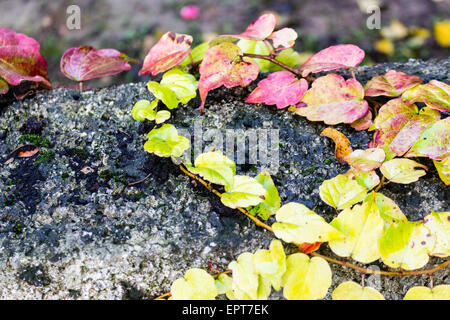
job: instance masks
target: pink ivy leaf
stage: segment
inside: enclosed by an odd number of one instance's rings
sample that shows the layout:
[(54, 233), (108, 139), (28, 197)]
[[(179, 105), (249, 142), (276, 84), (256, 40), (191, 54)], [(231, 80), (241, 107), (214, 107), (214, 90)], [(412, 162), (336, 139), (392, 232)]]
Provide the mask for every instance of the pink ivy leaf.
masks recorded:
[(393, 70), (389, 70), (385, 75), (377, 76), (372, 78), (365, 86), (365, 96), (382, 96), (395, 97), (399, 96), (406, 90), (410, 89), (418, 84), (422, 83), (423, 80), (419, 77), (407, 74), (402, 72), (398, 72)]
[(290, 28), (284, 28), (275, 32), (274, 32), (269, 36), (267, 38), (272, 40), (275, 48), (281, 47), (284, 49), (290, 48), (294, 46), (295, 42), (295, 41), (298, 37), (298, 35), (296, 31)]
[(281, 109), (291, 105), (295, 105), (301, 100), (308, 89), (308, 82), (304, 79), (297, 79), (291, 72), (285, 71), (279, 71), (270, 74), (267, 78), (260, 81), (257, 88), (248, 96), (245, 102), (250, 103), (264, 103), (268, 105), (276, 105), (278, 109)]
[(261, 16), (256, 20), (250, 24), (246, 30), (243, 33), (234, 35), (222, 35), (211, 41), (211, 45), (218, 44), (224, 41), (233, 41), (237, 39), (246, 40), (258, 41), (262, 41), (269, 37), (272, 33), (275, 27), (276, 23), (276, 16), (270, 13), (268, 13)]
[(353, 79), (345, 80), (343, 77), (336, 74), (329, 74), (315, 80), (301, 101), (306, 105), (306, 107), (290, 108), (290, 110), (295, 112), (300, 115), (306, 117), (311, 121), (323, 121), (327, 124), (351, 123), (365, 116), (368, 110), (368, 103), (364, 99), (364, 91), (363, 87), (357, 80)]
[(385, 153), (382, 149), (378, 148), (370, 148), (365, 150), (356, 150), (349, 154), (344, 159), (347, 163), (355, 168), (360, 171), (369, 172), (380, 167), (385, 159)]
[(386, 159), (391, 159), (396, 156), (403, 156), (413, 145), (419, 138), (422, 133), (434, 123), (440, 119), (440, 112), (426, 107), (419, 111), (415, 104), (409, 105), (403, 102), (399, 97), (390, 101), (381, 107), (377, 116), (374, 121), (373, 127), (378, 130), (375, 136), (375, 146), (382, 147), (386, 154)]
[(404, 92), (402, 96), (402, 100), (410, 104), (417, 102), (423, 102), (429, 107), (441, 111), (446, 112), (450, 112), (450, 86), (442, 82), (435, 80), (431, 80), (430, 82), (424, 85), (419, 85), (411, 89)]
[(433, 160), (438, 161), (444, 160), (450, 157), (450, 117), (445, 118), (445, 119), (437, 121), (424, 131), (422, 133), (419, 138), (414, 144), (410, 150), (406, 155), (408, 157), (427, 157)]
[(372, 116), (373, 118), (372, 113), (370, 110), (368, 110), (365, 116), (355, 121), (350, 124), (352, 128), (353, 128), (357, 131), (367, 130), (368, 129), (372, 126), (373, 123)]
[(14, 86), (18, 85), (23, 81), (27, 81), (39, 83), (46, 87), (51, 88), (51, 84), (47, 74), (47, 62), (40, 53), (40, 46), (38, 42), (31, 38), (23, 34), (17, 33), (12, 30), (4, 28), (0, 28), (0, 83), (0, 93), (6, 93), (8, 89), (7, 83)]
[(131, 69), (129, 63), (131, 59), (126, 55), (114, 49), (104, 49), (98, 50), (90, 46), (82, 46), (80, 47), (68, 49), (63, 55), (60, 62), (60, 68), (62, 73), (69, 79), (80, 82), (106, 76), (114, 75), (123, 71), (127, 71)]
[(154, 76), (160, 73), (168, 70), (180, 64), (191, 51), (191, 45), (193, 40), (193, 36), (171, 32), (166, 32), (160, 39), (151, 49), (145, 58), (143, 66), (138, 75), (147, 75), (151, 73)]
[(211, 48), (206, 52), (202, 63), (200, 67), (200, 78), (198, 86), (200, 95), (202, 102), (200, 110), (203, 111), (206, 98), (208, 92), (223, 85), (228, 88), (239, 86), (245, 87), (258, 77), (259, 71), (258, 65), (253, 59), (246, 57), (242, 57), (242, 50), (236, 45), (229, 42), (225, 42)]
[(304, 78), (311, 73), (315, 73), (325, 71), (329, 71), (342, 68), (351, 68), (355, 67), (361, 63), (365, 56), (365, 52), (356, 45), (347, 44), (338, 45), (329, 47), (320, 51), (311, 57), (299, 68)]

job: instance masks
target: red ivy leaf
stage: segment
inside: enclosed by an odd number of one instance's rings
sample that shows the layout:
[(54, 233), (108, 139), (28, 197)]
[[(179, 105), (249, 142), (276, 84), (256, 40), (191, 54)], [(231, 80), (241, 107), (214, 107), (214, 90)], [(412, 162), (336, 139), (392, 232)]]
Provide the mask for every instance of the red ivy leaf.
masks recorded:
[(127, 71), (131, 69), (129, 63), (131, 59), (124, 54), (114, 49), (104, 49), (98, 50), (90, 46), (82, 46), (80, 47), (68, 49), (63, 55), (60, 62), (60, 69), (63, 74), (70, 79), (78, 82), (85, 81), (105, 76), (115, 75), (123, 71)]
[(302, 253), (307, 254), (311, 253), (312, 252), (317, 251), (320, 247), (322, 243), (323, 242), (317, 242), (313, 243), (303, 243), (299, 245), (298, 246)]
[(294, 105), (302, 99), (308, 88), (308, 82), (304, 79), (298, 79), (291, 73), (287, 71), (272, 72), (266, 79), (260, 81), (257, 88), (250, 94), (246, 100), (247, 103), (264, 103), (268, 105), (272, 105), (276, 104), (277, 108), (280, 109), (284, 108), (290, 105)]
[(338, 45), (327, 48), (320, 51), (311, 57), (299, 68), (304, 78), (310, 73), (314, 73), (333, 70), (343, 68), (350, 68), (355, 67), (363, 61), (365, 55), (364, 51), (355, 45), (349, 44), (341, 44), (343, 45)]
[(168, 70), (180, 64), (191, 51), (191, 46), (193, 39), (192, 35), (180, 34), (172, 32), (168, 32), (161, 37), (161, 38), (151, 49), (145, 58), (143, 66), (138, 75), (147, 75), (151, 73), (154, 76), (160, 73)]
[(356, 131), (360, 131), (369, 129), (372, 125), (373, 123), (372, 118), (373, 116), (371, 111), (369, 109), (368, 111), (364, 117), (357, 120), (351, 123), (351, 127), (355, 129)]
[(396, 97), (401, 95), (404, 91), (413, 87), (419, 84), (423, 81), (420, 77), (409, 75), (405, 73), (392, 70), (389, 70), (386, 74), (381, 76), (377, 76), (368, 81), (365, 87), (365, 96), (381, 96)]
[(0, 82), (0, 93), (5, 93), (9, 90), (6, 83), (15, 86), (19, 85), (23, 81), (28, 81), (40, 83), (46, 87), (51, 87), (47, 72), (47, 63), (40, 53), (40, 46), (38, 42), (31, 38), (23, 34), (17, 33), (9, 29), (4, 28), (0, 28), (0, 77), (5, 80)]
[(203, 110), (207, 94), (211, 90), (215, 89), (223, 85), (228, 88), (239, 86), (245, 87), (258, 77), (259, 71), (258, 64), (250, 58), (246, 57), (242, 57), (242, 50), (236, 45), (229, 42), (225, 42), (211, 48), (206, 52), (200, 68), (200, 78), (198, 86), (202, 102), (200, 110)]
[(343, 77), (336, 74), (329, 74), (315, 80), (301, 101), (308, 106), (296, 108), (289, 109), (300, 115), (306, 117), (311, 121), (323, 121), (327, 124), (351, 123), (365, 116), (368, 110), (368, 103), (364, 99), (364, 90), (361, 84), (356, 79), (349, 79), (346, 81)]
[(273, 42), (273, 46), (276, 48), (281, 47), (284, 49), (288, 48), (293, 47), (298, 36), (297, 32), (294, 30), (290, 28), (284, 28), (273, 33), (267, 38), (272, 40)]

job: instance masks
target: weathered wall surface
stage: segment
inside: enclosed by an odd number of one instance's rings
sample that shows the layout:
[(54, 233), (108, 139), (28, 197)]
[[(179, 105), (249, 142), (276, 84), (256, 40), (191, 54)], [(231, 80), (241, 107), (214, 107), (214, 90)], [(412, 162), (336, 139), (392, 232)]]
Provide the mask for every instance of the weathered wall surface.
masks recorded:
[[(241, 253), (267, 247), (274, 236), (256, 227), (244, 216), (223, 206), (200, 186), (196, 186), (169, 161), (149, 155), (143, 149), (146, 135), (152, 126), (138, 123), (131, 118), (131, 108), (138, 99), (152, 99), (143, 82), (81, 93), (73, 90), (60, 89), (40, 94), (35, 98), (11, 104), (0, 114), (0, 200), (0, 299), (99, 299), (152, 298), (169, 290), (171, 282), (192, 267), (208, 267), (210, 262), (221, 271)], [(209, 95), (206, 112), (200, 116), (198, 100), (174, 110), (170, 124), (193, 131), (195, 121), (202, 126), (205, 137), (208, 129), (217, 129), (225, 135), (225, 129), (279, 129), (279, 169), (274, 178), (283, 202), (296, 201), (303, 203), (330, 221), (335, 211), (319, 200), (318, 189), (321, 182), (347, 170), (346, 166), (339, 165), (333, 157), (334, 145), (329, 139), (319, 136), (325, 125), (313, 123), (291, 113), (242, 103), (250, 88), (218, 89)], [(420, 219), (431, 210), (449, 210), (449, 193), (431, 165), (429, 173), (417, 183), (404, 186), (388, 185), (383, 192), (397, 202), (410, 220)], [(449, 82), (450, 59), (439, 62), (410, 61), (404, 64), (386, 65), (357, 69), (357, 78), (364, 83), (375, 74), (382, 74), (390, 68), (418, 75), (427, 80), (434, 79)], [(412, 284), (427, 284), (428, 276), (370, 279), (387, 298), (400, 299)], [(24, 134), (40, 134), (42, 147), (38, 156), (3, 164), (13, 150), (25, 143)], [(346, 125), (337, 127), (350, 138), (354, 148), (367, 148), (370, 137), (366, 132), (356, 132)], [(345, 280), (359, 280), (360, 274), (333, 264), (333, 287)], [(238, 172), (256, 176), (262, 165), (238, 165)], [(434, 276), (434, 283), (448, 283), (448, 270), (442, 270)], [(127, 184), (150, 174), (145, 182), (126, 188)], [(211, 141), (205, 141), (202, 148), (207, 148)], [(432, 259), (430, 265), (437, 264), (440, 260)], [(332, 255), (323, 245), (322, 252)], [(372, 265), (385, 268), (381, 263)]]

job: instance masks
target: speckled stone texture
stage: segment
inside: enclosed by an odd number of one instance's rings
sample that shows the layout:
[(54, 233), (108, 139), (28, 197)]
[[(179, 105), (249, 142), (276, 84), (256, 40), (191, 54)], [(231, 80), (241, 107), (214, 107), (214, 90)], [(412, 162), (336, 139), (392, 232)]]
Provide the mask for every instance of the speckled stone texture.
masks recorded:
[[(170, 160), (157, 158), (145, 152), (142, 145), (153, 125), (136, 122), (131, 117), (131, 108), (137, 100), (152, 97), (142, 82), (80, 93), (73, 90), (59, 89), (39, 94), (34, 98), (8, 105), (2, 109), (0, 116), (0, 274), (0, 299), (148, 299), (168, 291), (172, 282), (190, 267), (207, 268), (211, 262), (215, 269), (222, 270), (242, 252), (266, 248), (274, 236), (268, 232), (257, 227), (243, 215), (222, 206), (220, 201), (182, 174)], [(173, 118), (168, 121), (178, 127), (192, 130), (195, 121), (201, 121), (203, 129), (254, 129), (258, 128), (279, 129), (279, 169), (274, 178), (283, 202), (295, 201), (303, 203), (330, 221), (336, 213), (319, 199), (318, 188), (321, 182), (347, 170), (347, 166), (339, 165), (333, 157), (334, 143), (319, 134), (326, 125), (311, 122), (287, 111), (278, 111), (271, 107), (242, 103), (256, 83), (249, 88), (219, 89), (209, 93), (205, 114), (200, 115), (198, 98), (172, 112)], [(449, 193), (430, 162), (420, 160), (430, 167), (429, 173), (418, 182), (408, 185), (389, 184), (382, 192), (395, 200), (410, 220), (419, 220), (431, 210), (449, 210)], [(382, 74), (391, 68), (420, 76), (426, 80), (435, 79), (449, 83), (450, 59), (442, 61), (415, 61), (356, 68), (357, 78), (364, 83), (372, 76)], [(371, 276), (365, 282), (376, 287), (389, 299), (401, 299), (410, 286), (428, 284), (428, 276), (396, 278)], [(16, 148), (30, 142), (42, 144), (39, 154), (4, 164)], [(366, 132), (356, 132), (348, 126), (337, 126), (351, 141), (354, 148), (366, 148), (371, 136)], [(341, 282), (348, 280), (360, 281), (360, 273), (333, 264), (333, 284), (329, 293)], [(238, 165), (238, 173), (256, 175), (261, 168), (257, 165)], [(434, 274), (434, 284), (450, 283), (447, 269)], [(126, 188), (127, 184), (149, 175), (145, 182)], [(334, 256), (324, 244), (320, 252)], [(443, 261), (432, 258), (428, 267)], [(386, 268), (382, 263), (373, 263), (371, 267)], [(279, 299), (282, 295), (275, 293), (272, 298)], [(207, 148), (210, 142), (203, 142), (203, 148)]]

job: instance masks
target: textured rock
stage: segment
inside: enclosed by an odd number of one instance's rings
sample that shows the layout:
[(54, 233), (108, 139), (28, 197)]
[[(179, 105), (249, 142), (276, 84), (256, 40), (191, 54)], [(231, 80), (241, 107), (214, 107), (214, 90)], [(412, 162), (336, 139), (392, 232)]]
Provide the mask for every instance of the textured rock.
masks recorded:
[[(143, 151), (143, 143), (151, 125), (138, 123), (131, 118), (131, 107), (137, 100), (152, 97), (142, 82), (80, 93), (74, 90), (58, 89), (6, 107), (0, 115), (0, 163), (5, 163), (16, 148), (28, 142), (41, 145), (40, 153), (31, 158), (18, 159), (0, 166), (0, 298), (15, 299), (127, 299), (152, 298), (169, 290), (171, 282), (192, 267), (207, 268), (210, 262), (221, 271), (241, 253), (267, 247), (273, 236), (268, 232), (254, 226), (246, 217), (221, 205), (220, 201), (184, 176), (170, 160), (155, 157)], [(303, 203), (330, 221), (334, 215), (334, 210), (322, 202), (317, 193), (321, 182), (347, 170), (334, 159), (332, 141), (319, 135), (325, 125), (311, 122), (294, 114), (261, 105), (249, 105), (242, 102), (252, 88), (218, 89), (209, 94), (205, 113), (200, 116), (198, 99), (174, 111), (169, 123), (193, 131), (195, 121), (200, 121), (205, 137), (208, 129), (218, 129), (223, 133), (228, 129), (279, 129), (279, 141), (272, 152), (279, 146), (279, 167), (274, 179), (283, 202), (295, 201)], [(448, 210), (449, 193), (433, 168), (418, 182), (408, 185), (388, 185), (383, 192), (397, 202), (409, 219), (418, 221), (432, 209), (439, 211)], [(450, 59), (439, 62), (410, 61), (406, 63), (357, 68), (357, 78), (363, 82), (392, 68), (421, 76), (427, 80), (434, 79), (449, 82)], [(398, 278), (390, 277), (369, 277), (365, 283), (372, 283), (389, 299), (400, 299), (413, 284), (427, 284), (428, 276)], [(337, 126), (350, 140), (354, 148), (366, 148), (370, 139), (368, 132), (356, 132), (348, 126)], [(332, 264), (334, 281), (330, 292), (340, 282), (353, 279), (358, 282), (361, 274)], [(238, 173), (254, 175), (261, 169), (261, 165), (238, 165)], [(434, 275), (434, 284), (449, 282), (446, 269)], [(127, 184), (149, 175), (145, 182), (126, 188)], [(324, 245), (321, 252), (333, 255)], [(382, 263), (373, 263), (374, 267), (386, 268)], [(429, 266), (439, 263), (439, 259), (432, 259)], [(207, 141), (202, 144), (207, 149), (211, 143)]]

